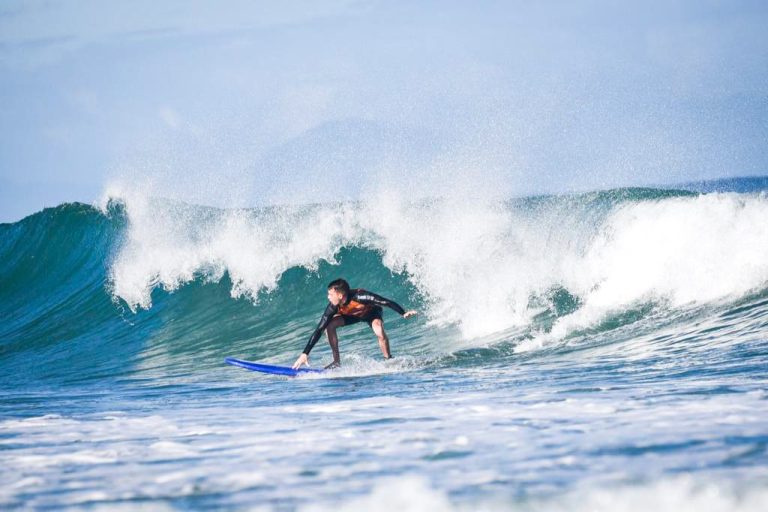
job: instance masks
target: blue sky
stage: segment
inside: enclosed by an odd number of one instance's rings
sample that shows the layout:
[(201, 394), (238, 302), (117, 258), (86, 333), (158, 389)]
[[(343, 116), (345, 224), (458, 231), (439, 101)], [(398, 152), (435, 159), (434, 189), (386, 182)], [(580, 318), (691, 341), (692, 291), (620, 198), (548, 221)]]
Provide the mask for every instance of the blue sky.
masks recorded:
[(0, 7), (0, 223), (13, 221), (45, 207), (68, 201), (94, 201), (113, 183), (150, 182), (152, 193), (201, 203), (242, 206), (364, 197), (378, 186), (406, 182), (405, 192), (456, 189), (482, 193), (484, 184), (503, 194), (570, 191), (617, 186), (667, 183), (728, 176), (768, 174), (768, 5), (764, 2), (667, 1), (659, 2), (264, 2), (5, 2)]

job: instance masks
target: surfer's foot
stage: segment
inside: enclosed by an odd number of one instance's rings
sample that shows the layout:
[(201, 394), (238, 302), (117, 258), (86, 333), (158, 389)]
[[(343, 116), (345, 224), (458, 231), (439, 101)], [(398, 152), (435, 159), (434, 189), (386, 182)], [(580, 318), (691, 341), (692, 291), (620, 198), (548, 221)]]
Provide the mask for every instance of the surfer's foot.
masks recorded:
[(385, 362), (389, 362), (393, 360), (394, 358), (395, 357), (390, 355), (389, 357), (384, 357)]
[(339, 361), (334, 361), (323, 368), (326, 370), (328, 370), (340, 368), (341, 365)]

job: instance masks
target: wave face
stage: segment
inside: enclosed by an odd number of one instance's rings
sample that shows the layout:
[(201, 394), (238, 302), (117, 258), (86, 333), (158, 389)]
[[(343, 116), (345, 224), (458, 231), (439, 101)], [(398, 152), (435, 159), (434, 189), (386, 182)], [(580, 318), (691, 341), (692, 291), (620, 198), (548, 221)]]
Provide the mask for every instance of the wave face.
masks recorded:
[[(234, 353), (283, 362), (301, 349), (323, 308), (325, 283), (339, 276), (423, 312), (417, 321), (405, 323), (390, 314), (389, 330), (409, 342), (398, 346), (399, 352), (428, 359), (484, 347), (506, 354), (578, 346), (597, 338), (610, 345), (612, 337), (677, 325), (693, 325), (717, 311), (764, 297), (768, 284), (768, 206), (763, 180), (739, 182), (756, 184), (749, 192), (699, 193), (680, 190), (624, 189), (570, 196), (535, 197), (488, 203), (471, 199), (439, 199), (408, 202), (390, 195), (369, 203), (362, 202), (239, 210), (209, 208), (127, 194), (107, 197), (99, 207), (71, 203), (45, 210), (16, 223), (0, 225), (2, 340), (4, 380), (62, 379), (66, 381), (149, 372), (194, 372), (219, 365), (221, 357)], [(363, 332), (348, 341), (355, 350), (374, 350)], [(756, 313), (747, 307), (741, 320), (749, 322)], [(40, 362), (31, 369), (25, 366), (31, 357)]]

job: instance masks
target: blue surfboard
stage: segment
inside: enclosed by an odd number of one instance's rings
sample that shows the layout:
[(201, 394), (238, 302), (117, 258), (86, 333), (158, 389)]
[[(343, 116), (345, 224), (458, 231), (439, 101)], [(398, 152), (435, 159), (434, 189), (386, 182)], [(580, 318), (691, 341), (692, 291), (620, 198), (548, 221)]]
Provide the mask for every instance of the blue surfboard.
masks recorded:
[(307, 368), (305, 367), (295, 370), (290, 367), (287, 367), (258, 363), (229, 357), (224, 360), (228, 364), (254, 371), (271, 374), (289, 376), (293, 377), (304, 374), (313, 373), (322, 373), (324, 369)]

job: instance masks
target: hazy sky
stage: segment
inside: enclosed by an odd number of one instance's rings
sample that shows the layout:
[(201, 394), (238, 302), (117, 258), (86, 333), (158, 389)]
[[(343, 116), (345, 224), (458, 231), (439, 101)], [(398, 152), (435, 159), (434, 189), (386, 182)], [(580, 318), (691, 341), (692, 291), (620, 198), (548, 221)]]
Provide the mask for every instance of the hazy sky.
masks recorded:
[(153, 194), (212, 204), (249, 205), (359, 197), (379, 187), (406, 182), (405, 191), (483, 190), (483, 185), (505, 194), (550, 192), (768, 173), (768, 1), (550, 2), (199, 2), (3, 1), (0, 14), (0, 221), (12, 221), (45, 207), (68, 201), (95, 201), (107, 187), (134, 182), (149, 183)]

